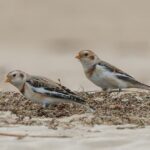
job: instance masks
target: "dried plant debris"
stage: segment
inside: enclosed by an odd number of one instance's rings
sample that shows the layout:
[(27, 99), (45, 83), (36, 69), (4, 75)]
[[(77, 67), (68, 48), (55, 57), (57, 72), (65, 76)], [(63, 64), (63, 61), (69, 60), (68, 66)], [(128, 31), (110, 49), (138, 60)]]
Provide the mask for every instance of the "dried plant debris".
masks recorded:
[(77, 104), (67, 103), (63, 103), (55, 105), (48, 105), (50, 106), (45, 108), (40, 104), (34, 103), (29, 100), (28, 101), (25, 97), (18, 93), (11, 92), (8, 92), (1, 94), (0, 101), (0, 111), (10, 111), (15, 114), (19, 116), (27, 116), (31, 118), (34, 117), (45, 117), (54, 118), (58, 118), (66, 116), (70, 116), (74, 114), (74, 113), (79, 114), (81, 114), (85, 112), (85, 108), (82, 107), (84, 106), (79, 107), (79, 105), (75, 106)]
[[(36, 121), (31, 118), (42, 118), (49, 119), (48, 123), (50, 128), (57, 128), (61, 124), (69, 128), (75, 125), (75, 122), (79, 122), (83, 125), (88, 125), (92, 126), (96, 124), (118, 125), (125, 124), (136, 124), (142, 126), (146, 125), (150, 125), (150, 92), (144, 91), (128, 91), (124, 92), (114, 92), (110, 93), (106, 92), (79, 92), (80, 95), (86, 98), (87, 104), (96, 110), (93, 114), (89, 114), (83, 115), (87, 112), (86, 107), (81, 105), (70, 103), (62, 103), (55, 105), (50, 106), (46, 108), (39, 104), (33, 103), (22, 96), (21, 94), (13, 92), (6, 92), (0, 94), (0, 111), (9, 111), (16, 115), (17, 121), (16, 123), (29, 124), (33, 124), (38, 121)], [(66, 121), (60, 119), (78, 114), (78, 117), (69, 119)]]

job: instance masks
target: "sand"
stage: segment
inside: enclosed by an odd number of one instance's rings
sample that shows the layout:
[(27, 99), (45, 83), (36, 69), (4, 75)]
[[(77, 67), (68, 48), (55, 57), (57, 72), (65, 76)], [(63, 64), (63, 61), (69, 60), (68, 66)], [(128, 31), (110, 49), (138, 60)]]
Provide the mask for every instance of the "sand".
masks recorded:
[(19, 149), (23, 149), (23, 150), (27, 149), (31, 150), (32, 149), (38, 149), (49, 150), (47, 149), (56, 150), (73, 150), (77, 149), (82, 150), (93, 150), (91, 149), (97, 150), (101, 149), (112, 150), (134, 150), (132, 149), (141, 150), (148, 150), (150, 145), (149, 141), (150, 137), (149, 133), (150, 127), (148, 127), (140, 129), (130, 129), (120, 130), (116, 129), (118, 127), (116, 126), (96, 126), (92, 128), (79, 128), (71, 129), (63, 130), (65, 129), (53, 130), (46, 128), (48, 127), (40, 126), (12, 126), (5, 128), (7, 127), (0, 128), (0, 132), (5, 133), (17, 134), (16, 133), (21, 136), (20, 138), (11, 136), (1, 136), (0, 141), (0, 145), (3, 150), (7, 150), (9, 149), (14, 150)]
[(150, 114), (150, 94), (148, 91), (140, 90), (127, 90), (129, 91), (107, 93), (105, 92), (83, 92), (77, 93), (86, 98), (87, 104), (95, 110), (93, 113), (89, 113), (84, 106), (68, 103), (61, 103), (57, 105), (44, 108), (39, 104), (32, 103), (32, 102), (24, 98), (21, 94), (14, 92), (0, 92), (0, 145), (3, 150), (15, 149), (19, 148), (24, 149), (42, 149), (46, 150), (50, 148), (55, 150), (64, 149), (73, 150), (77, 149), (82, 150), (93, 150), (104, 149), (109, 150), (124, 149), (128, 150), (133, 149), (142, 149), (146, 150), (150, 146), (149, 141), (150, 135), (148, 134), (150, 129)]

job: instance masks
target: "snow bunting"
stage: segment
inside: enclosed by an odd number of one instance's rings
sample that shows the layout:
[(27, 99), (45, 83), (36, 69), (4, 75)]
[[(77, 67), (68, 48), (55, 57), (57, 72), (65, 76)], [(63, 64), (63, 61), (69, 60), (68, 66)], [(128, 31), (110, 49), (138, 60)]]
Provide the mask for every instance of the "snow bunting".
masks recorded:
[(67, 88), (58, 83), (55, 83), (55, 82), (44, 77), (37, 76), (33, 76), (28, 74), (24, 72), (19, 70), (14, 70), (16, 71), (10, 71), (12, 72), (8, 73), (6, 81), (7, 82), (11, 83), (12, 85), (19, 89), (20, 92), (28, 99), (29, 99), (34, 102), (41, 103), (44, 105), (42, 106), (46, 106), (49, 104), (53, 104), (64, 101), (65, 102), (73, 102), (81, 104), (85, 104), (85, 103), (84, 99), (79, 96), (78, 95)]
[(83, 67), (86, 77), (91, 81), (98, 86), (102, 88), (102, 90), (106, 90), (119, 89), (119, 91), (124, 88), (139, 88), (143, 89), (150, 90), (150, 86), (144, 84), (139, 82), (136, 80), (131, 76), (119, 69), (100, 59), (93, 51), (89, 50), (81, 50), (76, 57), (78, 59), (79, 59)]

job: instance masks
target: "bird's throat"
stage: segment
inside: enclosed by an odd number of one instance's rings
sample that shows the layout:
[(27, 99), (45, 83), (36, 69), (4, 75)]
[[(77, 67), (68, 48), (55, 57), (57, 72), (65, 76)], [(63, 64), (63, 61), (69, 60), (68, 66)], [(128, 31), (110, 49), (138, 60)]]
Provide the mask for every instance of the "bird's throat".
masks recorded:
[(23, 95), (25, 92), (25, 82), (20, 89), (20, 91)]

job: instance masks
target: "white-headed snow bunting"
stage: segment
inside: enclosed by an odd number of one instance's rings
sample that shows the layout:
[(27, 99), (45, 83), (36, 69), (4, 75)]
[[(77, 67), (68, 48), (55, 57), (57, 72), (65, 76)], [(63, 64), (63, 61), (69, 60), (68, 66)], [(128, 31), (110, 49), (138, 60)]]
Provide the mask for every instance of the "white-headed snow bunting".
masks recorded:
[(20, 92), (28, 99), (29, 99), (34, 102), (41, 103), (45, 106), (46, 106), (49, 104), (54, 104), (60, 102), (73, 102), (81, 104), (85, 104), (85, 103), (84, 99), (79, 96), (78, 95), (67, 88), (58, 83), (55, 83), (55, 82), (44, 77), (37, 76), (33, 76), (26, 73), (22, 71), (16, 70), (14, 71), (10, 71), (12, 72), (8, 73), (6, 81), (7, 82), (11, 83), (12, 85), (19, 89)]
[(119, 69), (100, 59), (93, 51), (89, 50), (82, 50), (77, 54), (76, 58), (79, 59), (83, 67), (86, 77), (95, 84), (105, 90), (119, 89), (119, 91), (124, 88), (139, 88), (143, 89), (150, 90), (150, 86), (144, 84), (137, 81), (131, 76)]

